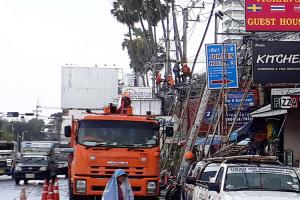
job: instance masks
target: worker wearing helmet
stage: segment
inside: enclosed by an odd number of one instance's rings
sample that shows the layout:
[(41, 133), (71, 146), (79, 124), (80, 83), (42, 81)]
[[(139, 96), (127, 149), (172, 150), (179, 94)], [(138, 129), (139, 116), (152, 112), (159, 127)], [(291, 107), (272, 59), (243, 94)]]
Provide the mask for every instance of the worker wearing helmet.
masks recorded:
[(163, 81), (162, 76), (161, 78), (161, 74), (158, 70), (156, 73), (156, 81), (155, 79), (156, 84), (157, 92), (159, 92), (161, 88), (161, 84)]
[(170, 88), (173, 88), (175, 84), (175, 82), (172, 76), (173, 75), (168, 75), (167, 80), (168, 84)]
[(180, 182), (181, 183), (185, 182), (186, 177), (188, 176), (188, 172), (189, 172), (191, 165), (192, 167), (193, 162), (195, 162), (195, 156), (193, 152), (192, 151), (188, 151), (184, 156), (185, 161), (184, 162), (181, 167), (178, 174), (178, 177), (177, 177)]
[(183, 75), (182, 73), (182, 78), (184, 82), (186, 82), (188, 77), (191, 79), (191, 71), (188, 65), (186, 64), (188, 63), (184, 63), (182, 69)]

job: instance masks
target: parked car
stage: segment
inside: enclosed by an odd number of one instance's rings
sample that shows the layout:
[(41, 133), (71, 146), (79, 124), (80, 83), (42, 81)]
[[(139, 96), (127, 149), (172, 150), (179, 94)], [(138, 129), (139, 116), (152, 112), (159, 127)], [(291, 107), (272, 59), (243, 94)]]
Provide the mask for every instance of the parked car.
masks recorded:
[(204, 200), (209, 196), (210, 199), (230, 200), (243, 199), (251, 200), (268, 199), (278, 200), (291, 199), (300, 199), (300, 181), (294, 168), (282, 165), (276, 162), (265, 161), (256, 159), (254, 160), (250, 159), (239, 160), (235, 159), (223, 161), (218, 170), (215, 177), (208, 184), (197, 184), (193, 191), (193, 200)]

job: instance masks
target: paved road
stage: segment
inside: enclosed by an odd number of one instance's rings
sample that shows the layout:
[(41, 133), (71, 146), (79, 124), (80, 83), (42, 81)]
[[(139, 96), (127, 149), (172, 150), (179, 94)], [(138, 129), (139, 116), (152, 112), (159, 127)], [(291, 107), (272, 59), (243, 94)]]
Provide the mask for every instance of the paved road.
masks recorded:
[[(19, 200), (20, 196), (20, 193), (23, 188), (25, 188), (27, 199), (28, 200), (40, 200), (41, 198), (42, 191), (43, 181), (29, 181), (29, 185), (24, 185), (22, 180), (20, 184), (21, 185), (15, 185), (15, 183), (13, 179), (9, 176), (0, 176), (0, 199), (7, 200)], [(69, 198), (68, 199), (67, 179), (63, 178), (59, 178), (59, 180), (60, 200), (68, 200)]]
[[(42, 191), (43, 181), (29, 181), (29, 185), (24, 185), (22, 180), (20, 184), (21, 185), (15, 185), (15, 183), (13, 179), (9, 176), (0, 176), (0, 199), (3, 200), (19, 200), (20, 196), (20, 192), (24, 187), (26, 191), (27, 200), (39, 200), (41, 199)], [(63, 177), (59, 177), (59, 184), (60, 200), (69, 200), (68, 189), (68, 183), (67, 179)], [(164, 198), (159, 198), (162, 199)]]

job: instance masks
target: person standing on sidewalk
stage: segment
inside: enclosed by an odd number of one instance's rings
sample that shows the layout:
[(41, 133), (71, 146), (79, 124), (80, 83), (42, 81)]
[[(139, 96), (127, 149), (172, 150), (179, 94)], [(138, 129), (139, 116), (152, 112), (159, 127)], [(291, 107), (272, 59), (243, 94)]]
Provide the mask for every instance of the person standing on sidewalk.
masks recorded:
[(127, 173), (122, 169), (117, 169), (107, 184), (104, 191), (102, 198), (102, 200), (134, 200), (134, 197), (131, 186), (128, 179)]

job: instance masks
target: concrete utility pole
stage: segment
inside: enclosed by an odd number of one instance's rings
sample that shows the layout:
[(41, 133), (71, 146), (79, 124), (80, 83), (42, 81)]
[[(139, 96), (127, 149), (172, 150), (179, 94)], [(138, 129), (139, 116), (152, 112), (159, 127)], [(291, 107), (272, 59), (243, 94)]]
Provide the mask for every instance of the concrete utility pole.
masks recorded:
[(183, 62), (187, 62), (187, 34), (188, 22), (190, 21), (199, 22), (200, 20), (199, 14), (196, 19), (189, 19), (189, 9), (201, 9), (205, 8), (204, 4), (201, 5), (203, 6), (194, 6), (194, 3), (191, 7), (187, 7), (182, 9), (183, 21), (183, 34), (182, 38), (183, 42)]
[(218, 18), (222, 20), (223, 20), (224, 13), (220, 11), (217, 11), (215, 14), (215, 26), (214, 30), (215, 28), (214, 33), (214, 43), (215, 43), (219, 42), (217, 41), (218, 29)]
[(170, 40), (169, 36), (170, 34), (169, 25), (170, 27), (169, 22), (169, 13), (167, 16), (167, 26), (166, 41), (166, 61), (165, 66), (166, 64), (165, 69), (165, 80), (167, 80), (167, 76), (172, 73), (172, 70), (171, 69), (169, 60), (170, 56)]
[(188, 8), (184, 8), (182, 11), (183, 19), (183, 38), (182, 36), (183, 44), (183, 60), (184, 58), (183, 62), (187, 62), (187, 34), (188, 18)]
[(172, 11), (173, 19), (174, 35), (175, 44), (176, 54), (176, 58), (177, 60), (181, 60), (183, 55), (182, 54), (182, 50), (181, 43), (179, 35), (178, 27), (177, 22), (175, 10), (175, 5), (173, 0), (172, 3)]

